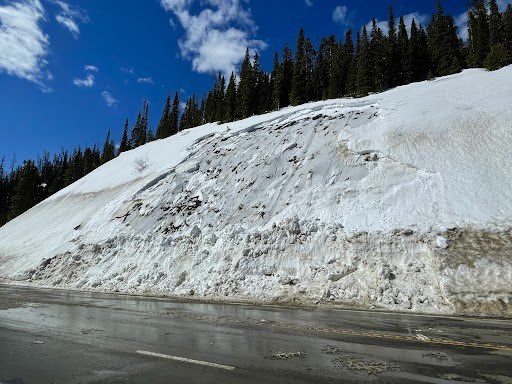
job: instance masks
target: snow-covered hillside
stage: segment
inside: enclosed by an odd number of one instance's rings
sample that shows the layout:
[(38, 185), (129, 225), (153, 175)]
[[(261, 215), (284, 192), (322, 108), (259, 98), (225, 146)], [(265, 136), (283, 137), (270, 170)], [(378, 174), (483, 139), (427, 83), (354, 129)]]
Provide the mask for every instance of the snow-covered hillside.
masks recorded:
[(152, 143), (122, 155), (0, 229), (0, 278), (27, 284), (96, 290), (185, 295), (198, 298), (261, 301), (331, 302), (346, 305), (439, 313), (512, 314), (512, 66), (494, 73), (471, 69), (461, 74), (407, 86), (362, 99), (344, 99), (308, 104), (226, 125), (211, 124), (185, 131), (174, 137)]

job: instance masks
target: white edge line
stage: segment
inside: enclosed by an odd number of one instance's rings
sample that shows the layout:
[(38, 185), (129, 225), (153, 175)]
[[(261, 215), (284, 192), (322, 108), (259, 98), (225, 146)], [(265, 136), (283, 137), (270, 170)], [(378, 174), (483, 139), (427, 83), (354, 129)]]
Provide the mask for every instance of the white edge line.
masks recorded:
[(235, 369), (235, 367), (231, 366), (224, 365), (203, 361), (196, 360), (180, 357), (168, 355), (153, 352), (138, 350), (137, 349), (136, 353), (144, 355), (149, 356), (183, 362), (189, 363), (206, 366), (214, 368), (222, 369), (231, 371)]

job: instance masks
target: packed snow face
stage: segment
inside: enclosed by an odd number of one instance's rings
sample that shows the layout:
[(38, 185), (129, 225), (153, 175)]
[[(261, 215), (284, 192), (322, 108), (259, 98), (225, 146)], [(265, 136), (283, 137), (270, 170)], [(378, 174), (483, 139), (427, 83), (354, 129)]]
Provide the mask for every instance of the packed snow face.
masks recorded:
[(207, 299), (262, 301), (328, 302), (359, 307), (437, 313), (512, 315), (512, 166), (512, 66), (491, 74), (477, 69), (434, 81), (410, 85), (359, 100), (335, 100), (309, 104), (225, 125), (209, 124), (125, 153), (0, 229), (0, 276), (9, 281), (56, 287), (192, 296)]

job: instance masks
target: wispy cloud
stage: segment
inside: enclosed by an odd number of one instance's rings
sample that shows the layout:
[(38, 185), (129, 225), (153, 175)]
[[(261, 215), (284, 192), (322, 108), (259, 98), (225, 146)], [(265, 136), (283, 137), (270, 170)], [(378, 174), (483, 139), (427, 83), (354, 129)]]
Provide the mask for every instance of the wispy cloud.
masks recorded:
[(42, 30), (41, 24), (45, 19), (45, 10), (39, 0), (21, 0), (14, 2), (8, 2), (0, 6), (0, 73), (2, 72), (28, 80), (39, 85), (43, 91), (47, 92), (52, 91), (44, 82), (52, 77), (45, 69), (47, 62), (46, 58), (48, 54), (50, 45), (49, 38)]
[[(179, 42), (180, 49), (182, 57), (191, 60), (194, 70), (201, 73), (220, 72), (227, 74), (236, 70), (237, 65), (243, 60), (247, 46), (253, 51), (264, 50), (268, 45), (260, 40), (251, 38), (258, 30), (253, 20), (249, 9), (245, 8), (246, 0), (160, 0), (162, 6), (165, 10), (173, 12), (176, 18), (185, 31), (185, 35)], [(192, 14), (199, 4), (201, 7), (200, 13)]]
[(135, 73), (135, 70), (133, 68), (129, 68), (121, 67), (120, 70), (125, 73), (132, 75), (136, 74)]
[(120, 103), (116, 100), (108, 91), (103, 91), (101, 94), (104, 100), (109, 107), (112, 107)]
[(305, 0), (305, 2), (306, 6), (310, 7), (314, 5), (313, 1), (311, 0)]
[(138, 78), (137, 80), (137, 83), (154, 84), (154, 82), (152, 78), (150, 77), (146, 77), (142, 78)]
[(93, 73), (90, 72), (98, 72), (98, 68), (96, 66), (90, 65), (85, 65), (84, 68), (85, 72), (87, 72), (87, 76), (86, 77), (82, 79), (76, 78), (73, 80), (73, 84), (79, 87), (83, 87), (90, 88), (94, 85), (95, 81), (95, 77)]
[(335, 23), (342, 25), (346, 25), (347, 23), (347, 16), (348, 8), (345, 6), (338, 5), (340, 6), (335, 7), (334, 11), (333, 12), (332, 18)]
[(458, 34), (460, 38), (464, 41), (467, 41), (469, 37), (468, 24), (468, 17), (467, 12), (464, 12), (455, 17), (455, 23), (458, 28)]
[(72, 6), (65, 2), (61, 0), (49, 0), (60, 7), (60, 11), (55, 18), (57, 22), (58, 22), (70, 31), (75, 38), (79, 38), (78, 37), (80, 33), (79, 23), (86, 23), (90, 21), (88, 16), (86, 12), (82, 10), (77, 7)]
[(95, 78), (94, 75), (90, 74), (85, 78), (83, 79), (79, 79), (75, 78), (73, 81), (73, 84), (79, 87), (83, 87), (90, 88), (94, 85)]

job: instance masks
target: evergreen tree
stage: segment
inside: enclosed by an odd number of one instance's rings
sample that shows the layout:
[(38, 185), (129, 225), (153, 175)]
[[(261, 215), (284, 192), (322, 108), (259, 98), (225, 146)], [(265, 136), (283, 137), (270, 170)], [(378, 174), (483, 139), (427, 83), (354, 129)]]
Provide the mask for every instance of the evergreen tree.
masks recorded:
[(219, 73), (218, 78), (218, 83), (216, 95), (216, 112), (214, 121), (220, 122), (224, 121), (226, 111), (226, 107), (225, 103), (226, 103), (225, 97), (226, 85), (225, 77)]
[(137, 119), (135, 124), (132, 130), (130, 142), (131, 142), (131, 147), (134, 148), (138, 147), (147, 143), (148, 139), (148, 128), (149, 108), (145, 99), (144, 102), (142, 111), (138, 113)]
[(490, 0), (490, 8), (489, 25), (489, 29), (490, 43), (491, 47), (497, 44), (502, 44), (504, 40), (504, 33), (503, 18), (499, 10), (498, 5), (496, 0)]
[(332, 41), (335, 45), (335, 36), (331, 35), (328, 39), (324, 38), (321, 41), (318, 52), (316, 65), (315, 72), (315, 76), (314, 80), (317, 85), (319, 94), (317, 96), (318, 99), (326, 99), (330, 97), (330, 85), (331, 67), (333, 58), (333, 54)]
[(306, 59), (305, 42), (304, 31), (301, 27), (297, 41), (297, 47), (295, 59), (293, 75), (292, 80), (292, 85), (290, 97), (290, 101), (292, 105), (298, 105), (303, 104), (306, 100), (306, 85), (307, 77), (306, 68)]
[(260, 58), (258, 53), (256, 52), (254, 56), (252, 71), (252, 90), (251, 94), (252, 98), (252, 114), (256, 114), (260, 113), (261, 95), (262, 97), (263, 87), (264, 85), (263, 72), (260, 65)]
[(162, 139), (171, 136), (171, 98), (171, 94), (169, 93), (166, 100), (162, 115), (157, 128), (156, 135), (156, 139)]
[(457, 29), (454, 18), (445, 14), (440, 0), (438, 1), (437, 13), (432, 16), (428, 28), (428, 44), (431, 61), (431, 71), (434, 76), (443, 76), (455, 73), (461, 70), (463, 64), (460, 40), (457, 35)]
[(345, 43), (343, 47), (345, 54), (345, 59), (343, 67), (345, 72), (347, 73), (345, 83), (345, 87), (344, 94), (349, 95), (355, 95), (357, 88), (357, 62), (355, 56), (355, 48), (353, 43), (352, 34), (353, 34), (352, 30), (347, 30), (345, 38)]
[(101, 163), (103, 164), (115, 158), (115, 146), (113, 141), (111, 138), (111, 131), (109, 130), (104, 144), (102, 153), (101, 154)]
[(386, 87), (386, 54), (385, 56), (386, 48), (386, 42), (382, 30), (378, 28), (376, 19), (373, 19), (372, 26), (369, 57), (370, 57), (370, 67), (373, 74), (373, 82), (371, 86), (372, 90), (379, 92), (384, 90)]
[(388, 32), (387, 42), (388, 44), (386, 57), (387, 59), (387, 76), (386, 87), (389, 88), (396, 86), (397, 82), (396, 75), (396, 71), (399, 66), (399, 60), (397, 52), (397, 35), (395, 23), (396, 23), (394, 14), (392, 6), (390, 4), (389, 9)]
[(399, 85), (407, 84), (411, 82), (412, 74), (411, 64), (410, 59), (409, 52), (409, 38), (403, 16), (401, 16), (399, 22), (398, 38), (397, 42), (398, 60), (399, 64), (398, 69), (399, 71), (397, 76)]
[(411, 81), (416, 82), (426, 80), (428, 76), (429, 70), (428, 44), (425, 32), (422, 26), (418, 29), (416, 22), (413, 17), (411, 25), (410, 41), (409, 46), (409, 61), (411, 65)]
[(14, 218), (20, 215), (38, 203), (39, 199), (38, 200), (40, 185), (40, 180), (38, 170), (35, 164), (32, 160), (29, 160), (24, 162), (23, 166), (20, 171), (13, 193), (12, 202), (10, 209), (10, 219)]
[(487, 56), (490, 50), (490, 40), (489, 19), (487, 11), (487, 7), (486, 0), (474, 0), (468, 14), (469, 42), (469, 64), (473, 67), (482, 67)]
[(282, 76), (281, 75), (281, 66), (279, 62), (279, 56), (277, 51), (274, 56), (273, 69), (271, 74), (272, 84), (273, 85), (272, 90), (272, 108), (275, 110), (279, 110), (281, 106), (280, 101)]
[(280, 75), (280, 100), (279, 104), (281, 108), (285, 107), (290, 105), (290, 97), (293, 79), (294, 63), (291, 49), (290, 49), (286, 43), (283, 53), (283, 61), (281, 66)]
[(201, 125), (202, 121), (202, 114), (199, 108), (197, 95), (194, 95), (187, 100), (186, 105), (181, 117), (179, 128), (180, 131), (192, 128)]
[(325, 42), (327, 50), (327, 57), (329, 77), (328, 78), (328, 97), (332, 99), (342, 97), (344, 93), (343, 80), (343, 48), (335, 41), (335, 37), (332, 36)]
[(366, 26), (363, 26), (363, 32), (361, 37), (358, 33), (357, 65), (357, 96), (365, 96), (369, 93), (371, 85), (370, 65), (369, 54), (369, 41)]
[(507, 64), (512, 63), (512, 5), (509, 4), (506, 9), (503, 15), (503, 35), (504, 45), (507, 51), (508, 61), (507, 59)]
[(315, 60), (317, 53), (311, 38), (306, 38), (305, 45), (306, 69), (306, 101), (318, 100), (321, 96), (321, 91), (320, 93), (317, 85), (314, 80), (315, 78), (315, 70), (316, 72)]
[(177, 134), (179, 130), (179, 125), (180, 105), (179, 92), (177, 91), (174, 98), (170, 115), (170, 134), (173, 135)]
[(135, 123), (131, 133), (130, 145), (133, 149), (139, 146), (144, 144), (146, 140), (146, 137), (145, 132), (143, 135), (142, 128), (142, 116), (140, 112), (139, 112)]
[(130, 142), (128, 139), (129, 122), (127, 118), (124, 127), (123, 134), (119, 149), (119, 154), (123, 152), (129, 151), (131, 149)]
[(236, 120), (236, 102), (237, 98), (236, 85), (236, 78), (234, 72), (232, 72), (230, 78), (226, 92), (226, 108), (225, 121), (229, 122)]
[(238, 119), (242, 119), (251, 116), (253, 112), (253, 103), (252, 92), (254, 88), (254, 81), (253, 70), (251, 62), (249, 49), (247, 47), (245, 58), (242, 64), (240, 75), (240, 80), (237, 92), (237, 108), (236, 113)]
[(485, 68), (489, 70), (496, 70), (502, 68), (508, 64), (508, 60), (507, 51), (504, 45), (500, 43), (492, 45), (490, 53), (487, 56), (485, 63)]

